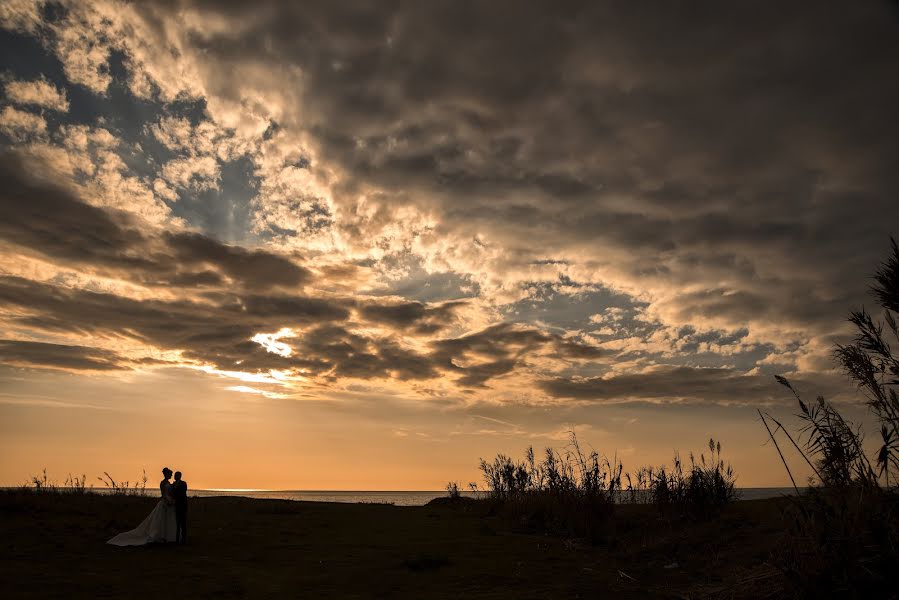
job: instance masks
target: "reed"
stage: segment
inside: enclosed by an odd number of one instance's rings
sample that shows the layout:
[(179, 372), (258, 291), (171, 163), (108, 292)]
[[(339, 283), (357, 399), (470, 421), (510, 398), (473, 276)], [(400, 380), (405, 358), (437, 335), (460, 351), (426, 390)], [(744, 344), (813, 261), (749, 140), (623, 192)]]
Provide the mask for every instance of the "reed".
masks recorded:
[(696, 516), (705, 516), (737, 499), (736, 484), (736, 475), (732, 466), (723, 460), (720, 442), (710, 438), (708, 445), (708, 458), (705, 452), (701, 453), (697, 461), (692, 451), (689, 455), (690, 466), (687, 468), (680, 458), (680, 454), (675, 452), (672, 469), (645, 467), (639, 470), (634, 478), (628, 477), (629, 489), (633, 481), (637, 486), (635, 490), (625, 489), (625, 500), (636, 500), (639, 491), (643, 491), (642, 497), (662, 508), (671, 508)]
[(865, 452), (864, 435), (860, 427), (846, 420), (835, 406), (819, 395), (813, 403), (806, 402), (786, 378), (776, 375), (777, 382), (789, 389), (798, 404), (799, 428), (795, 436), (771, 414), (758, 412), (792, 480), (793, 475), (776, 439), (780, 435), (796, 449), (815, 474), (814, 484), (805, 495), (795, 499), (786, 510), (790, 528), (775, 553), (777, 562), (797, 596), (845, 595), (855, 597), (899, 597), (899, 572), (894, 568), (899, 562), (899, 495), (896, 490), (899, 477), (899, 398), (895, 387), (899, 384), (899, 357), (890, 345), (899, 341), (899, 330), (894, 313), (899, 311), (899, 245), (891, 238), (892, 253), (875, 274), (872, 292), (884, 311), (884, 322), (877, 321), (864, 308), (852, 311), (849, 317), (857, 332), (852, 343), (834, 347), (834, 357), (847, 375), (866, 396), (868, 406), (880, 426), (880, 447), (872, 458)]
[[(31, 476), (28, 482), (22, 486), (22, 490), (37, 493), (69, 494), (82, 495), (96, 493), (96, 489), (92, 485), (88, 486), (86, 475), (77, 476), (69, 473), (63, 483), (59, 484), (49, 476), (46, 467), (39, 474)], [(146, 496), (148, 477), (144, 469), (142, 475), (132, 486), (130, 481), (116, 481), (108, 472), (104, 472), (102, 476), (97, 476), (98, 480), (104, 483), (106, 493), (113, 495)]]
[(707, 455), (704, 451), (697, 460), (691, 452), (689, 466), (684, 465), (676, 453), (672, 467), (643, 467), (634, 473), (625, 473), (621, 462), (614, 456), (611, 460), (594, 450), (584, 451), (573, 430), (569, 435), (569, 442), (561, 451), (547, 447), (539, 460), (532, 446), (526, 449), (523, 460), (517, 461), (501, 453), (489, 461), (481, 459), (480, 466), (486, 486), (486, 500), (494, 506), (494, 511), (513, 517), (516, 522), (575, 537), (585, 537), (595, 542), (609, 537), (614, 529), (612, 519), (615, 505), (621, 503), (657, 504), (660, 509), (685, 516), (702, 517), (710, 515), (736, 498), (734, 469), (722, 459), (720, 442), (709, 440)]
[(446, 487), (449, 499), (455, 502), (461, 498), (461, 493), (458, 482), (449, 482)]

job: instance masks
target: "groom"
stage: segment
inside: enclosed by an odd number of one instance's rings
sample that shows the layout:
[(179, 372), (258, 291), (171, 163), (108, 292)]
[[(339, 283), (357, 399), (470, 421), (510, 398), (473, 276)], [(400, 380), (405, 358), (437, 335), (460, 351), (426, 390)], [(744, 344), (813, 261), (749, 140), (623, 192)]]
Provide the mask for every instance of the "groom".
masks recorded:
[(182, 475), (180, 471), (176, 471), (174, 475), (173, 491), (175, 502), (176, 528), (176, 543), (186, 544), (187, 538), (187, 483), (181, 479)]

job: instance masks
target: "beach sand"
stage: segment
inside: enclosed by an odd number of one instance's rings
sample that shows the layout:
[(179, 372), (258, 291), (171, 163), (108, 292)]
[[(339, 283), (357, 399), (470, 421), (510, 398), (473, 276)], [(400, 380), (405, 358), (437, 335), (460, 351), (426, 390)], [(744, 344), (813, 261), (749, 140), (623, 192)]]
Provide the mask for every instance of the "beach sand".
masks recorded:
[(228, 497), (190, 499), (190, 544), (119, 548), (104, 544), (114, 534), (135, 527), (157, 503), (155, 498), (30, 493), (19, 491), (0, 493), (0, 578), (3, 598), (178, 598), (182, 597), (415, 598), (591, 598), (615, 596), (619, 598), (732, 597), (758, 598), (782, 587), (781, 575), (769, 564), (784, 525), (780, 509), (783, 499), (737, 502), (719, 516), (698, 522), (665, 518), (650, 506), (619, 506), (607, 541), (599, 545), (523, 529), (512, 522), (485, 514), (484, 506), (450, 505), (415, 507), (260, 500)]

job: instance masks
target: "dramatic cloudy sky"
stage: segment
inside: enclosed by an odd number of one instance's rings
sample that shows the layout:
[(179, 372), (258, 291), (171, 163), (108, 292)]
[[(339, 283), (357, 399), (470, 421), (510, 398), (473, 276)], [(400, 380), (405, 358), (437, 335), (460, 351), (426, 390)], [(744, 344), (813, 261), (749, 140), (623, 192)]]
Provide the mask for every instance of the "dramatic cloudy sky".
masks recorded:
[(572, 426), (584, 441), (634, 467), (720, 437), (745, 486), (786, 481), (753, 410), (761, 406), (788, 415), (792, 405), (771, 375), (788, 374), (807, 395), (822, 393), (850, 405), (859, 401), (830, 360), (832, 344), (846, 337), (846, 310), (866, 301), (867, 280), (899, 227), (899, 7), (890, 2), (420, 2), (238, 2), (179, 0), (146, 3), (3, 0), (0, 17), (0, 484), (16, 484), (46, 465), (54, 474), (107, 471), (126, 478), (170, 464), (204, 487), (439, 488), (447, 479), (475, 480), (478, 456), (558, 443)]

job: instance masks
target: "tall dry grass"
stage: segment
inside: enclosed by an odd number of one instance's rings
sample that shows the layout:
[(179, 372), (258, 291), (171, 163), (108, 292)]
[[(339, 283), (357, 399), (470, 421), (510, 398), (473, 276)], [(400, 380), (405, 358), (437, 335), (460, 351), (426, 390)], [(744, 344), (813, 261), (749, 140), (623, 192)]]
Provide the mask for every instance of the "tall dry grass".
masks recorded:
[(899, 343), (899, 330), (894, 313), (899, 312), (899, 246), (891, 238), (891, 254), (875, 273), (872, 293), (883, 310), (883, 321), (876, 320), (865, 308), (851, 311), (849, 320), (857, 330), (852, 343), (835, 346), (834, 357), (847, 375), (865, 395), (868, 406), (879, 425), (880, 449), (871, 457), (865, 450), (865, 438), (861, 427), (846, 420), (835, 406), (819, 395), (814, 403), (805, 402), (787, 378), (776, 376), (777, 381), (790, 390), (798, 404), (800, 426), (795, 435), (769, 413), (758, 412), (795, 487), (795, 479), (777, 440), (795, 447), (815, 474), (814, 486), (791, 504), (788, 513), (790, 529), (777, 554), (777, 560), (797, 596), (899, 597), (899, 495), (896, 490), (899, 479), (899, 359), (891, 344)]
[(596, 541), (606, 538), (613, 528), (610, 521), (617, 503), (654, 503), (661, 509), (682, 515), (707, 516), (736, 498), (734, 469), (722, 459), (720, 442), (709, 440), (708, 451), (700, 454), (698, 460), (691, 452), (688, 466), (675, 454), (673, 467), (643, 467), (633, 474), (624, 472), (622, 463), (615, 457), (609, 459), (593, 449), (585, 452), (573, 431), (569, 435), (569, 443), (561, 450), (546, 448), (539, 459), (532, 446), (526, 449), (523, 460), (517, 460), (500, 453), (490, 461), (481, 459), (480, 466), (486, 486), (487, 499), (497, 511), (527, 525), (575, 537), (584, 537)]
[[(93, 485), (87, 486), (87, 478), (84, 474), (80, 476), (69, 474), (61, 485), (49, 476), (46, 467), (41, 473), (30, 477), (28, 482), (22, 486), (23, 490), (39, 493), (72, 494), (81, 495), (99, 492)], [(117, 481), (106, 472), (96, 478), (104, 484), (103, 492), (108, 494), (117, 495), (142, 496), (146, 495), (148, 478), (144, 469), (141, 478), (133, 483), (127, 480), (123, 481)]]
[(532, 446), (527, 449), (521, 462), (499, 453), (491, 462), (481, 459), (480, 466), (486, 486), (486, 496), (494, 511), (528, 527), (541, 529), (574, 537), (583, 537), (596, 541), (608, 534), (608, 520), (611, 515), (615, 492), (620, 489), (622, 468), (618, 460), (607, 460), (594, 450), (584, 453), (573, 431), (568, 445), (562, 452), (547, 447), (542, 457), (538, 459)]
[(636, 500), (632, 485), (648, 490), (648, 501), (657, 505), (661, 508), (671, 507), (695, 515), (707, 515), (737, 499), (736, 484), (736, 475), (732, 466), (724, 461), (720, 442), (710, 438), (708, 444), (708, 456), (703, 451), (697, 460), (693, 452), (689, 454), (689, 468), (682, 462), (679, 453), (675, 453), (671, 468), (661, 467), (644, 467), (639, 470), (633, 479), (628, 475), (628, 485), (623, 496), (626, 501)]

